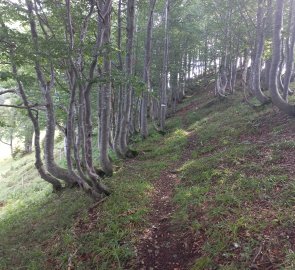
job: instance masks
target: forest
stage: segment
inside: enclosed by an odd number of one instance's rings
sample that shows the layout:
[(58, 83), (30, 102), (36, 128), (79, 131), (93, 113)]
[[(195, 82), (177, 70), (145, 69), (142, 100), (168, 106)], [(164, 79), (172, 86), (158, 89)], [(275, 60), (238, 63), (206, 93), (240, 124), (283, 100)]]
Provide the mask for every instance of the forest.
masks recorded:
[(21, 269), (121, 269), (174, 270), (295, 269), (295, 194), (294, 171), (295, 161), (295, 80), (294, 57), (295, 35), (295, 0), (15, 0), (0, 0), (0, 261), (0, 270)]

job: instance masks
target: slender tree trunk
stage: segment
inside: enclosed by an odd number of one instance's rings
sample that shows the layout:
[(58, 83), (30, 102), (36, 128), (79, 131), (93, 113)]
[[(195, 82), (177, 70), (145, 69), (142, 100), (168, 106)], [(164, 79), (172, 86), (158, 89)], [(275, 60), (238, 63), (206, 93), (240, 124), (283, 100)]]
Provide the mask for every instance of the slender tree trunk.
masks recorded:
[(13, 135), (11, 132), (9, 139), (10, 152), (12, 159), (14, 157), (13, 144)]
[(32, 152), (32, 145), (33, 141), (34, 129), (32, 125), (28, 125), (26, 129), (25, 134), (24, 146), (25, 150), (24, 150), (26, 154), (28, 154)]
[[(46, 104), (46, 125), (45, 146), (44, 150), (45, 154), (45, 161), (47, 170), (51, 174), (56, 178), (64, 180), (70, 186), (77, 182), (68, 171), (58, 166), (55, 161), (54, 154), (54, 144), (55, 128), (56, 124), (55, 119), (55, 114), (53, 101), (51, 95), (51, 90), (54, 85), (55, 76), (54, 74), (53, 67), (51, 67), (51, 78), (49, 82), (46, 82), (45, 77), (42, 71), (41, 65), (38, 57), (36, 57), (34, 61), (35, 61), (35, 68), (37, 77), (39, 82), (40, 88), (44, 101)], [(39, 40), (37, 32), (36, 24), (34, 18), (33, 9), (33, 5), (31, 0), (26, 0), (27, 7), (29, 18), (33, 46), (37, 56), (40, 54), (39, 49)]]
[(207, 26), (206, 24), (205, 31), (205, 48), (204, 55), (205, 59), (204, 64), (204, 73), (205, 77), (207, 75), (208, 65), (208, 50), (209, 52), (208, 43), (208, 31)]
[(258, 0), (257, 19), (257, 28), (256, 37), (255, 52), (255, 56), (251, 71), (252, 71), (252, 91), (255, 95), (258, 100), (263, 104), (269, 103), (270, 99), (262, 92), (261, 87), (261, 66), (262, 56), (264, 48), (264, 39), (265, 41), (264, 34), (265, 22), (266, 18), (264, 15), (264, 10), (263, 6), (264, 0)]
[(176, 106), (178, 102), (178, 97), (177, 80), (177, 73), (175, 69), (171, 72), (171, 82), (172, 98), (172, 111), (175, 112), (176, 112)]
[[(70, 90), (70, 99), (68, 109), (67, 122), (66, 127), (67, 125), (66, 140), (66, 156), (68, 172), (73, 178), (77, 179), (77, 181), (80, 187), (83, 187), (83, 180), (82, 176), (81, 178), (74, 172), (72, 158), (72, 151), (74, 143), (74, 128), (73, 124), (74, 118), (74, 108), (76, 92), (77, 85), (75, 85), (73, 81), (69, 84), (71, 85)], [(77, 163), (76, 165), (77, 167), (81, 164)], [(71, 78), (70, 75), (69, 78)]]
[(247, 48), (244, 52), (244, 60), (242, 74), (242, 84), (244, 93), (246, 94), (247, 84), (248, 67), (248, 65), (250, 58), (249, 50)]
[(27, 108), (27, 112), (30, 119), (33, 125), (35, 135), (34, 137), (35, 159), (35, 166), (40, 175), (42, 179), (49, 183), (53, 186), (54, 191), (62, 190), (62, 186), (59, 180), (47, 172), (46, 171), (43, 164), (41, 156), (40, 137), (40, 129), (38, 119), (38, 111), (34, 111), (36, 115), (34, 115), (32, 110), (29, 107), (29, 103), (23, 87), (23, 85), (19, 78), (18, 79), (17, 68), (13, 59), (13, 52), (11, 52), (11, 56), (12, 68), (15, 80), (17, 81), (18, 86), (20, 95), (24, 104)]
[(154, 8), (155, 6), (156, 0), (150, 0), (149, 17), (148, 16), (147, 30), (145, 48), (145, 57), (144, 64), (143, 79), (147, 86), (147, 90), (143, 93), (141, 105), (141, 111), (140, 115), (141, 119), (140, 124), (141, 122), (140, 130), (141, 136), (145, 139), (148, 135), (148, 125), (147, 121), (148, 109), (148, 95), (151, 90), (151, 80), (150, 71), (151, 67), (152, 43), (153, 21)]
[(232, 86), (232, 92), (234, 93), (235, 91), (237, 78), (238, 66), (238, 60), (235, 56), (233, 66)]
[[(123, 114), (123, 104), (124, 106), (123, 98), (123, 94), (122, 85), (119, 85), (118, 93), (116, 117), (115, 118), (116, 123), (115, 124), (114, 149), (117, 154), (117, 155), (121, 157), (120, 143), (121, 129), (121, 125)], [(123, 73), (123, 62), (121, 50), (122, 48), (122, 0), (119, 0), (118, 5), (118, 17), (117, 15), (118, 31), (117, 39), (118, 55), (119, 68)]]
[(128, 0), (127, 5), (127, 29), (126, 27), (127, 34), (126, 53), (125, 68), (126, 74), (128, 81), (124, 87), (123, 92), (124, 90), (123, 101), (124, 101), (122, 117), (120, 125), (119, 146), (120, 151), (119, 155), (124, 158), (128, 157), (132, 157), (131, 152), (128, 147), (129, 127), (131, 110), (132, 100), (132, 85), (130, 80), (133, 75), (132, 61), (133, 55), (134, 25), (135, 27), (135, 0)]
[(102, 45), (104, 48), (104, 53), (103, 74), (105, 78), (106, 82), (101, 86), (99, 90), (100, 94), (100, 102), (101, 107), (99, 108), (100, 114), (99, 125), (100, 135), (99, 141), (100, 163), (101, 167), (103, 171), (107, 176), (111, 176), (113, 172), (112, 164), (108, 152), (109, 148), (110, 126), (111, 100), (111, 54), (110, 50), (111, 26), (111, 16), (112, 0), (107, 0), (103, 5), (102, 13), (104, 16), (101, 20), (102, 41)]
[[(69, 49), (71, 57), (69, 63), (68, 77), (71, 93), (68, 115), (67, 132), (68, 142), (67, 158), (68, 171), (77, 181), (84, 190), (95, 197), (99, 197), (99, 193), (103, 193), (109, 196), (109, 192), (105, 186), (100, 183), (99, 177), (95, 172), (92, 159), (92, 130), (91, 107), (90, 97), (94, 75), (94, 71), (97, 63), (98, 50), (101, 45), (101, 31), (98, 31), (96, 39), (92, 61), (90, 63), (90, 67), (88, 77), (88, 81), (84, 84), (84, 63), (83, 54), (85, 39), (88, 27), (89, 20), (93, 13), (95, 6), (93, 1), (91, 4), (88, 13), (83, 19), (82, 27), (79, 33), (79, 39), (77, 43), (74, 36), (75, 32), (73, 26), (71, 14), (71, 4), (69, 0), (66, 0), (67, 18), (66, 23), (67, 29), (66, 36), (69, 41)], [(72, 157), (72, 148), (74, 151), (74, 156), (76, 164), (77, 173), (73, 170)]]
[(165, 129), (165, 124), (167, 109), (167, 98), (168, 78), (168, 55), (169, 47), (168, 28), (169, 4), (169, 0), (166, 0), (165, 7), (165, 17), (164, 28), (165, 26), (164, 33), (164, 52), (163, 65), (162, 80), (162, 84), (160, 96), (160, 118), (159, 116), (160, 122), (160, 129), (163, 133)]
[(270, 58), (266, 60), (265, 63), (265, 89), (270, 89), (269, 85), (270, 75), (270, 74), (272, 59)]

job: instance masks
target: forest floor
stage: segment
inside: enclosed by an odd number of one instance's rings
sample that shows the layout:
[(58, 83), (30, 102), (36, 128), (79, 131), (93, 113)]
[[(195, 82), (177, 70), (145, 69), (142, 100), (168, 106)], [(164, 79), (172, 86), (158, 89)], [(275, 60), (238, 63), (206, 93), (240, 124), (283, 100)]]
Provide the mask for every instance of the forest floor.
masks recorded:
[(118, 170), (113, 177), (103, 181), (114, 191), (110, 197), (98, 203), (78, 190), (69, 190), (59, 194), (53, 194), (50, 187), (39, 178), (33, 167), (33, 154), (12, 162), (8, 160), (0, 161), (0, 269), (136, 269), (158, 270), (239, 269), (295, 269), (295, 184), (294, 180), (295, 164), (295, 120), (284, 115), (270, 105), (253, 109), (243, 102), (239, 94), (221, 100), (205, 93), (199, 93), (187, 99), (179, 106), (176, 114), (167, 120), (167, 133), (164, 137), (153, 130), (147, 140), (142, 141), (140, 137), (133, 138), (132, 147), (139, 151), (139, 157), (124, 162), (116, 160)]
[[(149, 227), (145, 229), (143, 234), (139, 238), (139, 242), (137, 245), (137, 262), (136, 266), (130, 268), (143, 269), (186, 269), (186, 267), (196, 256), (198, 252), (198, 248), (194, 241), (194, 236), (191, 231), (184, 230), (181, 228), (176, 228), (172, 222), (172, 216), (176, 211), (176, 206), (172, 200), (176, 187), (182, 182), (177, 171), (184, 163), (190, 160), (192, 152), (196, 147), (197, 140), (195, 132), (188, 133), (187, 144), (183, 150), (180, 159), (176, 161), (169, 167), (161, 172), (160, 177), (153, 182), (154, 190), (151, 199), (151, 209), (148, 217)], [(188, 127), (186, 115), (189, 111), (197, 106), (197, 102), (193, 102), (178, 111), (175, 116), (181, 116), (182, 127), (184, 130)]]

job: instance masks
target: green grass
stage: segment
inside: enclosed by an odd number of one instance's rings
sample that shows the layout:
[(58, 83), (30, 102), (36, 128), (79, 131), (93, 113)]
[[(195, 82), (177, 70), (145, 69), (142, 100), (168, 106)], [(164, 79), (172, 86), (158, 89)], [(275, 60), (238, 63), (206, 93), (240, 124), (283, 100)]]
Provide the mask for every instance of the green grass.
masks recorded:
[[(295, 185), (292, 180), (292, 174), (283, 167), (282, 159), (288, 152), (291, 156), (295, 147), (292, 137), (284, 138), (284, 133), (293, 120), (284, 125), (274, 118), (275, 114), (270, 106), (262, 107), (254, 111), (242, 102), (239, 95), (222, 100), (216, 99), (209, 100), (205, 94), (186, 99), (179, 109), (183, 108), (192, 102), (196, 103), (185, 116), (174, 116), (167, 121), (167, 134), (163, 136), (153, 130), (147, 140), (142, 140), (139, 135), (133, 138), (131, 147), (139, 151), (139, 156), (132, 162), (123, 163), (112, 155), (115, 162), (120, 168), (113, 177), (103, 180), (112, 189), (112, 196), (93, 209), (94, 201), (79, 190), (67, 190), (60, 194), (52, 194), (50, 186), (40, 179), (33, 166), (33, 155), (29, 155), (15, 161), (0, 161), (0, 269), (66, 269), (72, 265), (77, 269), (120, 269), (133, 268), (128, 264), (135, 256), (134, 246), (137, 234), (146, 225), (146, 218), (150, 208), (150, 199), (153, 189), (153, 181), (159, 177), (160, 173), (180, 158), (185, 148), (189, 136), (196, 134), (197, 144), (190, 159), (176, 169), (181, 181), (173, 196), (177, 211), (172, 215), (172, 222), (176, 229), (191, 230), (196, 236), (200, 235), (207, 240), (199, 249), (200, 256), (192, 266), (192, 269), (249, 269), (258, 247), (264, 242), (270, 255), (279, 250), (280, 257), (277, 266), (283, 269), (294, 269), (295, 258), (289, 238), (280, 234), (286, 234), (294, 228)], [(95, 158), (99, 154), (94, 152)]]
[[(275, 236), (278, 230), (285, 231), (291, 230), (295, 225), (292, 210), (295, 205), (294, 194), (294, 185), (292, 181), (292, 174), (285, 171), (281, 165), (281, 158), (285, 151), (294, 151), (294, 140), (285, 140), (283, 135), (287, 127), (273, 120), (271, 108), (267, 106), (255, 111), (235, 97), (230, 97), (224, 102), (220, 101), (210, 102), (197, 110), (188, 114), (189, 130), (196, 133), (199, 144), (192, 154), (192, 159), (188, 161), (178, 169), (179, 175), (182, 179), (181, 185), (177, 188), (174, 198), (178, 210), (173, 217), (176, 224), (204, 233), (207, 241), (202, 248), (202, 255), (195, 263), (191, 269), (249, 269), (254, 255), (252, 251), (258, 248), (261, 241), (271, 241)], [(276, 239), (276, 249), (282, 250), (280, 265), (288, 269), (294, 264), (293, 253), (288, 254), (286, 242), (282, 239)], [(266, 230), (270, 234), (269, 238), (264, 239)], [(267, 136), (268, 142), (263, 137)]]
[(0, 269), (67, 269), (71, 264), (77, 269), (123, 269), (128, 261), (134, 257), (134, 235), (145, 223), (145, 218), (149, 208), (150, 194), (153, 188), (152, 183), (160, 174), (160, 172), (179, 158), (187, 141), (187, 132), (181, 129), (179, 118), (173, 117), (167, 121), (167, 133), (164, 137), (153, 130), (148, 139), (143, 141), (139, 138), (134, 138), (135, 142), (132, 146), (141, 153), (136, 161), (123, 165), (121, 161), (115, 160), (116, 164), (122, 166), (112, 178), (105, 179), (105, 183), (111, 188), (112, 194), (107, 200), (93, 210), (89, 210), (94, 204), (93, 200), (79, 190), (67, 190), (60, 194), (53, 194), (49, 185), (40, 179), (33, 166), (34, 162), (33, 154), (26, 156), (16, 161), (5, 160), (1, 162), (0, 200), (4, 206), (0, 210)]

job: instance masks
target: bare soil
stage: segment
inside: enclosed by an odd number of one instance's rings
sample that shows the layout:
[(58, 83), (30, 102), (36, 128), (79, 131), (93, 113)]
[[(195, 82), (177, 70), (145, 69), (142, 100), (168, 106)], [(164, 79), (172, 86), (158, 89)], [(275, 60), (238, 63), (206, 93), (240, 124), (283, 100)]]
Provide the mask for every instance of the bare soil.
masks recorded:
[[(187, 145), (182, 154), (181, 158), (171, 166), (162, 172), (159, 178), (154, 181), (154, 191), (152, 195), (151, 209), (148, 219), (149, 227), (145, 229), (139, 237), (137, 248), (137, 259), (134, 269), (146, 269), (151, 270), (155, 269), (168, 270), (181, 270), (188, 269), (191, 264), (200, 256), (199, 251), (205, 240), (203, 235), (196, 235), (189, 229), (184, 227), (174, 226), (172, 217), (177, 208), (172, 199), (174, 192), (181, 180), (177, 174), (177, 169), (182, 166), (185, 162), (191, 158), (192, 151), (196, 148), (197, 142), (197, 138), (195, 133), (189, 134)], [(196, 101), (178, 111), (177, 115), (184, 117), (182, 123), (186, 126), (186, 121), (185, 117), (187, 112), (198, 106)]]

